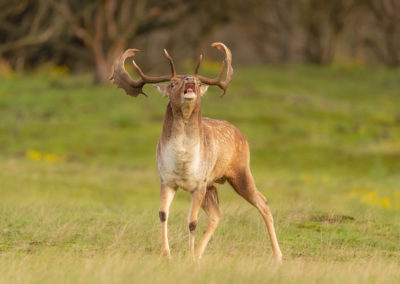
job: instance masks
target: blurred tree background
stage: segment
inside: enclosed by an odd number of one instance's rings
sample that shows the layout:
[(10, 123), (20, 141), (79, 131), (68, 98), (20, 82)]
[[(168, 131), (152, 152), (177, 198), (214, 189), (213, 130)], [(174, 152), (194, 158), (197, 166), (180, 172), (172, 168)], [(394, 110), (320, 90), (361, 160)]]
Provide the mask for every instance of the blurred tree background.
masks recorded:
[(2, 68), (19, 72), (36, 67), (44, 63), (51, 62), (56, 65), (64, 65), (72, 72), (95, 70), (95, 80), (100, 83), (108, 78), (113, 60), (125, 49), (131, 46), (147, 51), (140, 56), (145, 69), (157, 69), (162, 56), (161, 48), (167, 48), (177, 61), (181, 62), (188, 58), (196, 58), (200, 52), (208, 48), (209, 42), (218, 41), (225, 42), (232, 50), (235, 56), (235, 64), (270, 63), (307, 63), (325, 65), (334, 62), (347, 62), (360, 65), (372, 65), (383, 64), (392, 68), (398, 68), (400, 64), (400, 0), (260, 0), (214, 0), (194, 1), (172, 0), (91, 0), (87, 1), (71, 0), (0, 0), (0, 64)]
[[(334, 283), (399, 283), (400, 261), (400, 0), (41, 0), (0, 0), (0, 283)], [(162, 49), (166, 48), (175, 60), (179, 74), (192, 73), (199, 54), (206, 54), (200, 72), (212, 78), (221, 67), (221, 54), (209, 45), (215, 41), (225, 42), (232, 51), (235, 74), (225, 98), (220, 100), (221, 90), (212, 87), (201, 101), (203, 116), (230, 121), (248, 138), (251, 151), (251, 167), (257, 186), (270, 202), (284, 259), (283, 266), (273, 266), (265, 226), (258, 213), (226, 184), (218, 187), (223, 218), (201, 262), (190, 262), (187, 246), (187, 214), (190, 202), (190, 194), (180, 191), (174, 200), (168, 225), (173, 261), (167, 264), (159, 258), (161, 245), (159, 225), (159, 181), (155, 160), (155, 152), (168, 99), (160, 95), (153, 86), (146, 86), (149, 97), (133, 99), (108, 81), (113, 62), (127, 47), (143, 50), (134, 58), (147, 75), (171, 74)], [(200, 216), (197, 237), (207, 228), (204, 211)]]

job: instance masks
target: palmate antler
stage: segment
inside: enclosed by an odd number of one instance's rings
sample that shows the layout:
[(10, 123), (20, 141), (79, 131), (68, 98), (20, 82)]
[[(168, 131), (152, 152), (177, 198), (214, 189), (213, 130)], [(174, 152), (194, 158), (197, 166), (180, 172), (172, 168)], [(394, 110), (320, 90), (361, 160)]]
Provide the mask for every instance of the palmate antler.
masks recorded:
[[(225, 58), (223, 62), (222, 61), (222, 66), (219, 74), (216, 78), (212, 79), (204, 77), (200, 75), (197, 75), (203, 56), (201, 54), (200, 56), (197, 64), (195, 70), (195, 74), (199, 79), (202, 83), (209, 85), (215, 85), (219, 87), (224, 91), (221, 96), (222, 98), (225, 94), (230, 82), (231, 82), (233, 73), (232, 62), (232, 57), (231, 52), (223, 43), (219, 42), (215, 42), (211, 44), (211, 46), (216, 48), (225, 54)], [(227, 65), (227, 69), (225, 81), (222, 81), (223, 72), (225, 68)]]
[[(143, 91), (143, 86), (147, 83), (156, 83), (170, 81), (172, 77), (176, 77), (176, 73), (173, 60), (165, 49), (164, 50), (165, 55), (169, 61), (171, 69), (171, 76), (165, 75), (167, 76), (152, 77), (145, 75), (138, 65), (137, 65), (133, 59), (132, 62), (138, 73), (141, 79), (136, 81), (132, 79), (125, 69), (124, 64), (125, 60), (129, 57), (132, 57), (140, 50), (136, 49), (127, 49), (115, 63), (113, 74), (110, 79), (118, 87), (124, 89), (128, 95), (136, 97), (140, 94), (147, 96)], [(222, 42), (216, 42), (211, 45), (224, 53), (225, 57), (219, 74), (216, 78), (212, 79), (198, 75), (199, 68), (203, 57), (201, 54), (199, 60), (196, 66), (194, 75), (203, 83), (209, 85), (214, 85), (219, 87), (224, 91), (222, 97), (225, 94), (230, 82), (231, 82), (233, 73), (232, 62), (232, 56), (230, 51)], [(227, 67), (225, 82), (221, 80), (225, 69)]]
[(127, 49), (121, 56), (114, 64), (113, 73), (110, 79), (117, 87), (125, 90), (127, 94), (136, 97), (140, 94), (147, 96), (143, 91), (143, 86), (147, 83), (157, 83), (169, 81), (172, 77), (176, 76), (176, 73), (173, 60), (165, 49), (164, 50), (165, 56), (169, 59), (172, 74), (170, 76), (166, 75), (166, 76), (153, 77), (145, 75), (141, 69), (133, 59), (132, 62), (138, 73), (141, 79), (136, 81), (132, 79), (125, 69), (124, 64), (125, 60), (129, 57), (134, 57), (135, 53), (141, 51), (137, 49)]

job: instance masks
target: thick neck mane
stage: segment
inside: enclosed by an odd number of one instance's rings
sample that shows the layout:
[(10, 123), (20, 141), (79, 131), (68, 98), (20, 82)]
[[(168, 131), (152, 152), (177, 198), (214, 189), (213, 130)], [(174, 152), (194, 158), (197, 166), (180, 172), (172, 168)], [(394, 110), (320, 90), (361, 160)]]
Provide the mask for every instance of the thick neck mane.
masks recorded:
[(193, 139), (200, 140), (202, 133), (202, 126), (201, 128), (202, 116), (200, 102), (196, 104), (193, 110), (189, 115), (185, 116), (181, 109), (174, 109), (170, 102), (167, 106), (166, 112), (164, 118), (163, 127), (161, 137), (161, 141), (167, 141), (174, 137), (183, 135), (188, 138)]

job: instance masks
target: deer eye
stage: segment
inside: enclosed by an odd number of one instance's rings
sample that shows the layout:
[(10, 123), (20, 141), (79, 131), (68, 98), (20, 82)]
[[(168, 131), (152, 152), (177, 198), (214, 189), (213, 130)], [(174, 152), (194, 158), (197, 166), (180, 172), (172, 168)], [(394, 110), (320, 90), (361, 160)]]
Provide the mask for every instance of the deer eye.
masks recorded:
[(172, 88), (176, 85), (173, 83), (171, 83), (170, 86)]
[(201, 85), (201, 83), (198, 83), (199, 88)]

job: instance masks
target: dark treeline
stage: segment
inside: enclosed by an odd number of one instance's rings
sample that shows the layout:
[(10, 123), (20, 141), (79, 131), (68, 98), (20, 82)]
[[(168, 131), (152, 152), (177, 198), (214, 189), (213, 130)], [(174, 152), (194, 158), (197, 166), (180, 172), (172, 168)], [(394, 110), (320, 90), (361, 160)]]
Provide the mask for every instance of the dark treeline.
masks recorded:
[(235, 64), (301, 62), (325, 65), (337, 60), (355, 61), (361, 64), (383, 64), (394, 68), (400, 66), (400, 0), (214, 0), (193, 1), (175, 0), (89, 0), (0, 0), (0, 62), (11, 69), (19, 71), (50, 61), (58, 65), (66, 65), (72, 71), (94, 69), (97, 81), (102, 81), (108, 77), (113, 60), (126, 48), (133, 47), (145, 50), (138, 60), (146, 68), (157, 68), (162, 59), (162, 48), (167, 48), (178, 62), (189, 57), (195, 59), (201, 51), (207, 50), (209, 43), (216, 41), (222, 41), (228, 44), (234, 53)]

